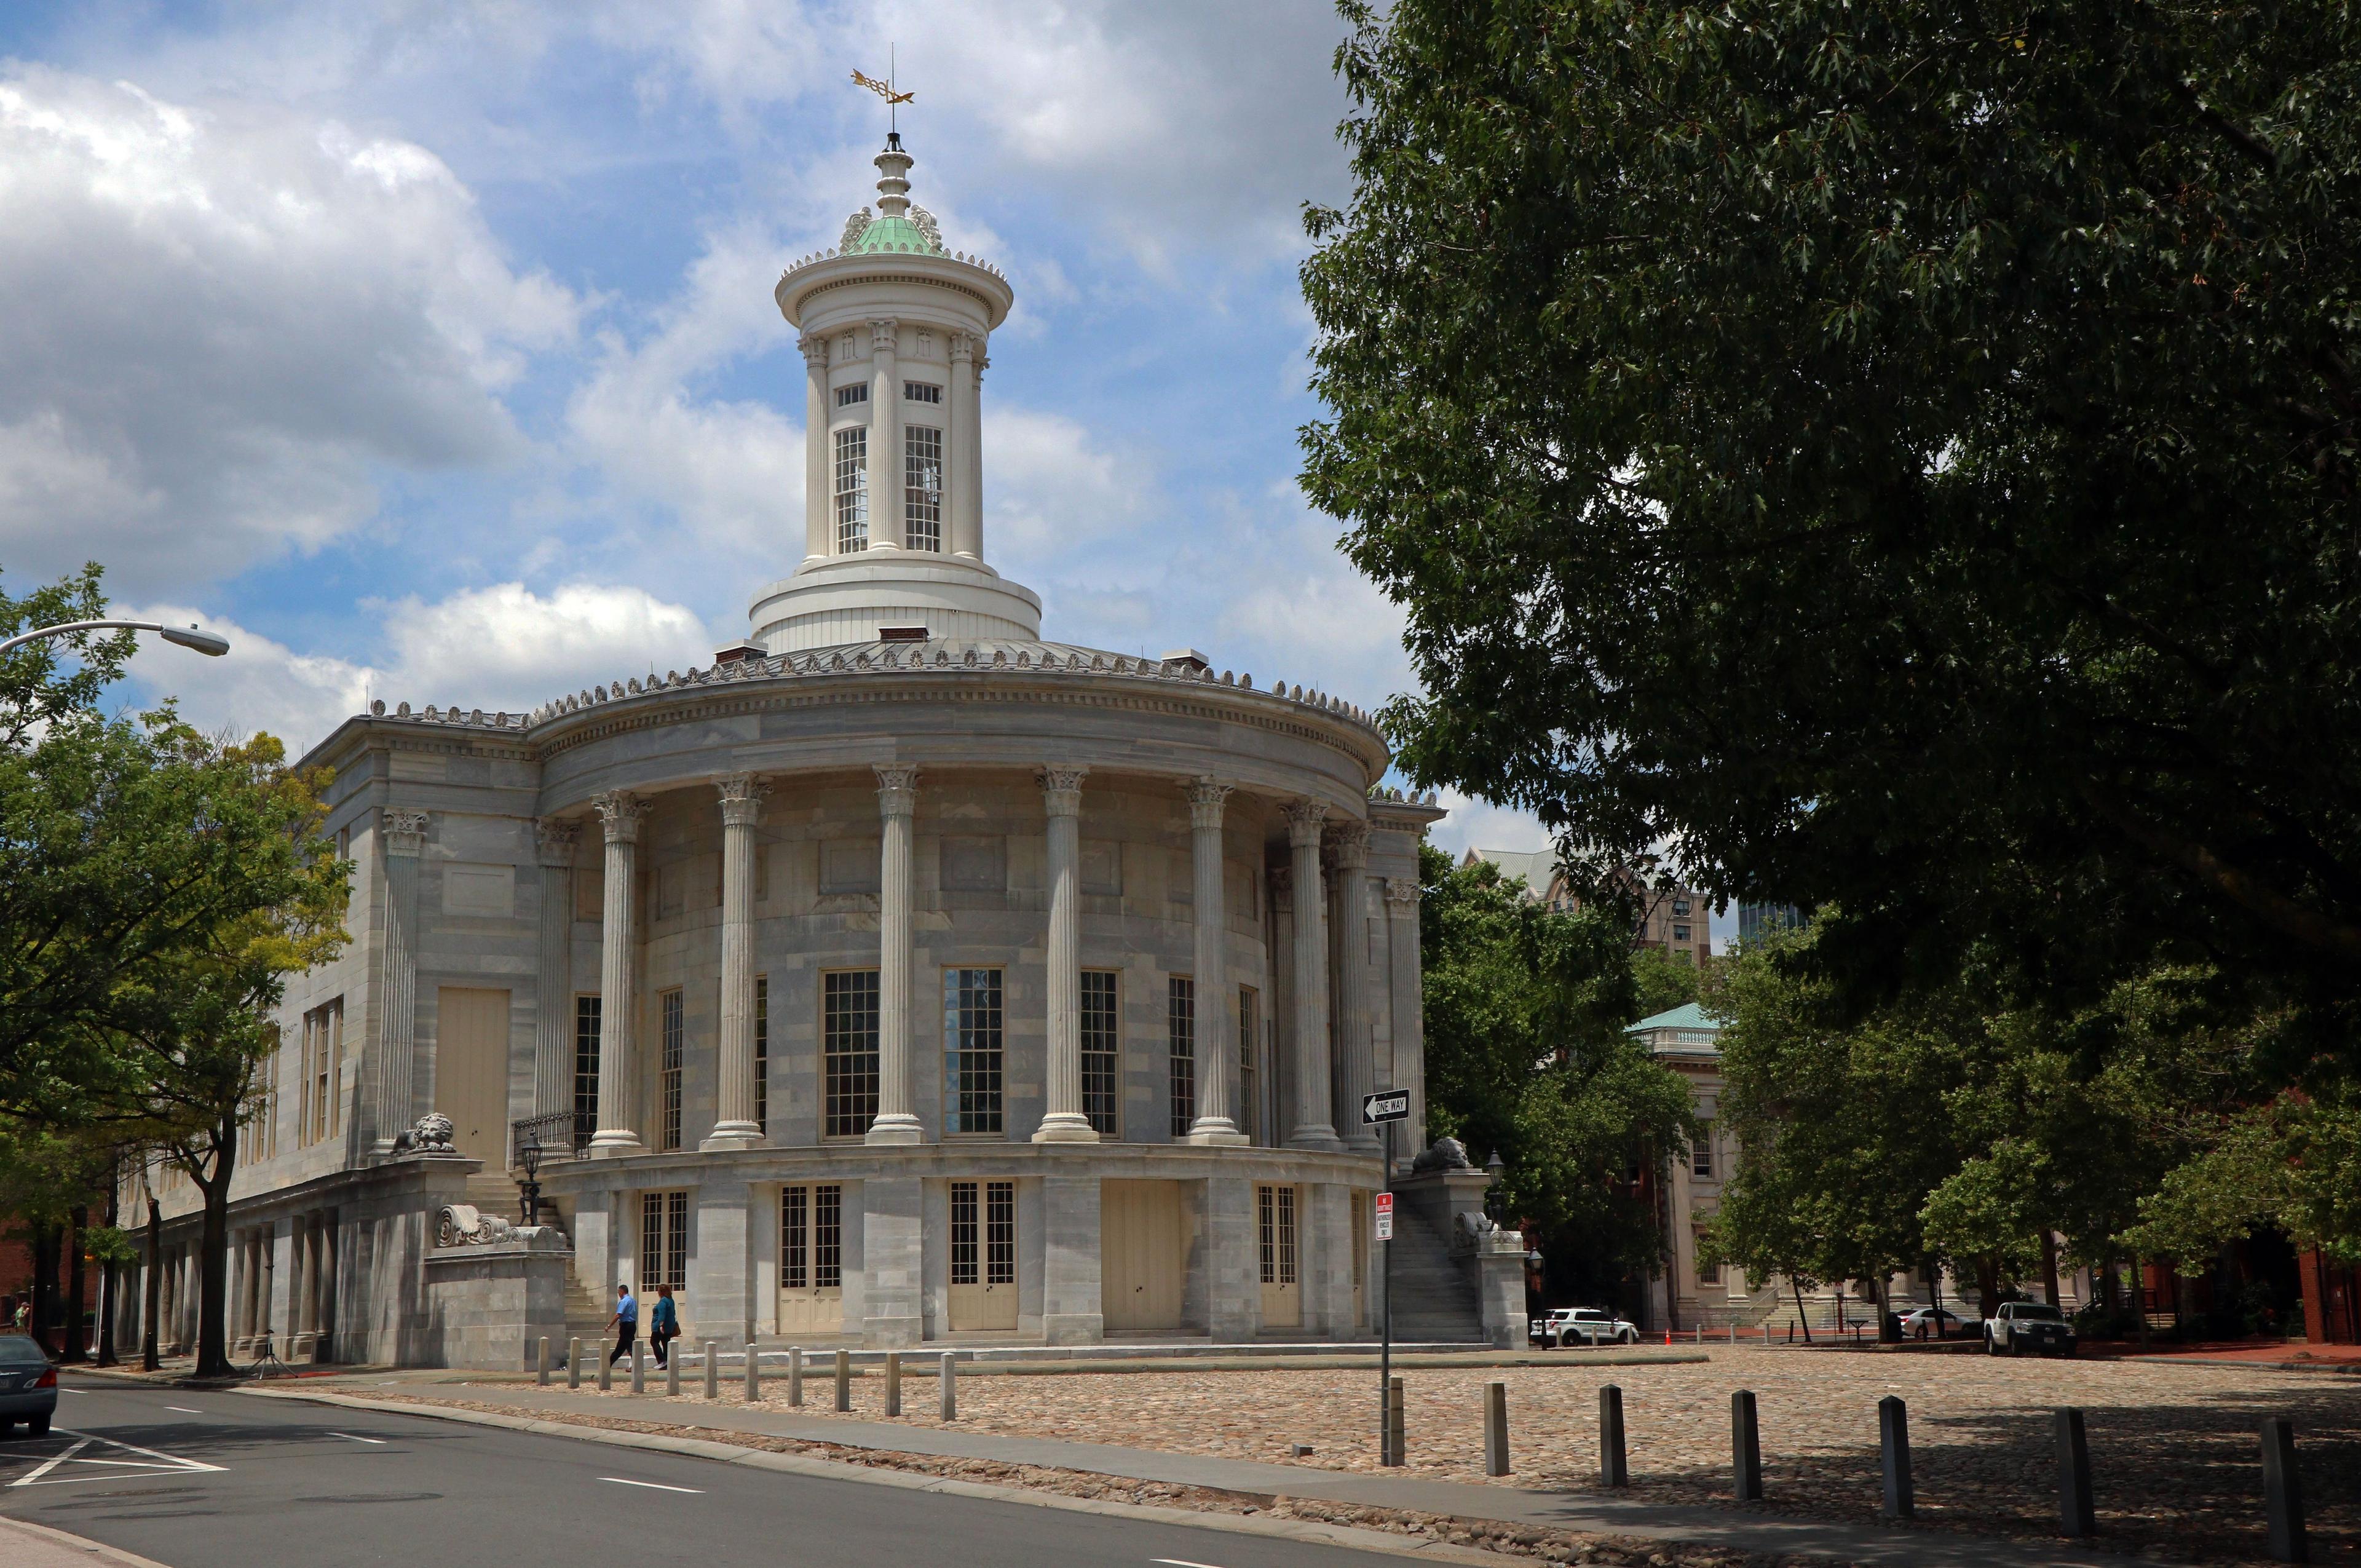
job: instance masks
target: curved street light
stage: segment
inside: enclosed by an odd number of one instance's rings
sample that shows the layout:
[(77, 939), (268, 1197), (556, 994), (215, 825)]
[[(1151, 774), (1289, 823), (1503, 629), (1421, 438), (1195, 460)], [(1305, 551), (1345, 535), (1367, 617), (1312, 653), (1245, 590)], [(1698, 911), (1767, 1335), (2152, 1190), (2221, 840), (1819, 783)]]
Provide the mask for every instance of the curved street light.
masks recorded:
[(123, 620), (93, 620), (39, 628), (0, 641), (0, 656), (37, 640), (97, 630), (127, 630), (151, 631), (160, 634), (167, 641), (184, 646), (209, 656), (222, 656), (229, 651), (230, 644), (225, 637), (194, 627), (180, 628), (155, 622)]

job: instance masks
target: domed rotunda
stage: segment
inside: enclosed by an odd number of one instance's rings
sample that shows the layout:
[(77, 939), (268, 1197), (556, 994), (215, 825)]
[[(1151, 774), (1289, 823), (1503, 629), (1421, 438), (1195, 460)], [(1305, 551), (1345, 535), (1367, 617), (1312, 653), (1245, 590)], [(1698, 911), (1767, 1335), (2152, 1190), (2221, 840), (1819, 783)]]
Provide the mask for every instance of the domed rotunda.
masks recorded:
[[(700, 669), (594, 685), (524, 714), (372, 703), (306, 759), (335, 770), (329, 829), (357, 866), (348, 952), (293, 983), (278, 1020), (283, 1044), (234, 1195), (232, 1333), (299, 1360), (512, 1365), (542, 1338), (598, 1332), (620, 1282), (645, 1296), (669, 1285), (689, 1336), (771, 1344), (1089, 1343), (1112, 1336), (1330, 1340), (1370, 1333), (1378, 1310), (1372, 1203), (1389, 1176), (1363, 1096), (1405, 1091), (1400, 1170), (1424, 1146), (1417, 850), (1438, 808), (1378, 788), (1389, 752), (1367, 714), (1336, 697), (1221, 668), (1191, 650), (1149, 660), (1042, 639), (1040, 597), (993, 569), (984, 532), (982, 373), (1015, 295), (998, 269), (950, 248), (909, 193), (912, 159), (895, 137), (876, 158), (878, 194), (830, 248), (789, 267), (774, 297), (806, 358), (802, 559), (752, 597), (749, 637)], [(1466, 1339), (1522, 1311), (1477, 1303), (1470, 1285)], [(522, 1223), (518, 1183), (537, 1171), (539, 1223)], [(188, 1203), (166, 1202), (175, 1238), (193, 1238)]]

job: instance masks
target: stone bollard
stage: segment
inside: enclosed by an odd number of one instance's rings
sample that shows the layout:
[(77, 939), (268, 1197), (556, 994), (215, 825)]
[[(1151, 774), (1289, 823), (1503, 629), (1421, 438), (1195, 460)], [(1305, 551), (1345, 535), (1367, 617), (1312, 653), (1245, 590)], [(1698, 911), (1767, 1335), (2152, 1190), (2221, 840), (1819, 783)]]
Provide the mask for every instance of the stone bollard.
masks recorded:
[(678, 1398), (680, 1391), (680, 1354), (676, 1341), (666, 1347), (667, 1351), (664, 1360), (666, 1396), (670, 1398)]
[(788, 1390), (787, 1402), (792, 1407), (800, 1407), (803, 1401), (802, 1378), (804, 1365), (804, 1354), (800, 1346), (791, 1346), (788, 1353)]
[(2266, 1419), (2260, 1431), (2269, 1554), (2273, 1561), (2291, 1563), (2310, 1562), (2291, 1421), (2282, 1416)]
[(2053, 1417), (2058, 1462), (2060, 1518), (2064, 1534), (2074, 1539), (2088, 1539), (2095, 1535), (2095, 1518), (2083, 1413), (2079, 1408), (2057, 1409)]
[(1915, 1499), (1905, 1400), (1889, 1395), (1880, 1399), (1877, 1407), (1880, 1435), (1883, 1492), (1881, 1514), (1889, 1519), (1906, 1519), (1915, 1516)]
[(1729, 1343), (1734, 1346), (1738, 1342), (1738, 1326), (1733, 1323), (1729, 1326)]
[(753, 1341), (748, 1340), (744, 1346), (744, 1365), (742, 1371), (744, 1386), (743, 1397), (748, 1403), (758, 1402), (762, 1398), (760, 1383), (761, 1376), (759, 1352)]
[(537, 1343), (537, 1385), (545, 1387), (550, 1384), (552, 1368), (551, 1354), (551, 1342), (548, 1336), (539, 1336)]
[(1735, 1499), (1741, 1502), (1761, 1501), (1763, 1497), (1760, 1453), (1758, 1416), (1755, 1395), (1750, 1390), (1736, 1390), (1731, 1397), (1732, 1442)]
[(568, 1340), (567, 1368), (568, 1388), (578, 1389), (581, 1384), (581, 1346), (583, 1343), (579, 1337), (573, 1337)]
[(885, 1357), (885, 1415), (897, 1419), (902, 1413), (901, 1387), (901, 1359), (898, 1352), (888, 1351)]
[(718, 1401), (718, 1340), (707, 1339), (701, 1343), (702, 1364), (705, 1399), (709, 1402)]
[(1697, 1344), (1702, 1345), (1703, 1325), (1700, 1323), (1693, 1328), (1693, 1342)]
[(634, 1340), (631, 1350), (631, 1392), (636, 1396), (645, 1394), (645, 1344), (643, 1341)]
[(601, 1341), (595, 1343), (594, 1354), (598, 1356), (598, 1386), (602, 1392), (610, 1390), (611, 1387), (613, 1360)]
[(1619, 1386), (1608, 1383), (1599, 1389), (1599, 1451), (1601, 1485), (1610, 1488), (1626, 1486), (1629, 1483), (1626, 1453), (1622, 1392)]
[(849, 1349), (839, 1348), (835, 1353), (834, 1368), (834, 1409), (839, 1412), (848, 1412), (851, 1409), (851, 1365)]
[(1484, 1411), (1484, 1434), (1486, 1474), (1494, 1476), (1505, 1476), (1510, 1473), (1505, 1381), (1492, 1381), (1486, 1384)]
[(1384, 1463), (1397, 1468), (1406, 1464), (1405, 1442), (1405, 1396), (1403, 1380), (1398, 1376), (1388, 1380)]
[(952, 1353), (945, 1352), (940, 1355), (939, 1379), (939, 1413), (941, 1420), (948, 1421), (957, 1420), (957, 1406), (955, 1360)]

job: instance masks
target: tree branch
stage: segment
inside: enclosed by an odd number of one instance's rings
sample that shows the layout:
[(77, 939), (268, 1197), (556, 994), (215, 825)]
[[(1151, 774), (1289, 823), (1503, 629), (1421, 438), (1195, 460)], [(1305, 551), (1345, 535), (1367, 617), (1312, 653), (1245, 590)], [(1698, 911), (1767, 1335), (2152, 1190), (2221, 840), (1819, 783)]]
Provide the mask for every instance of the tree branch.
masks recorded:
[(2085, 789), (2084, 797), (2132, 840), (2196, 877), (2199, 882), (2259, 918), (2266, 926), (2301, 944), (2361, 963), (2361, 926), (2337, 919), (2309, 907), (2268, 886), (2251, 873), (2221, 857), (2206, 845), (2184, 838), (2136, 817), (2104, 798), (2097, 788)]

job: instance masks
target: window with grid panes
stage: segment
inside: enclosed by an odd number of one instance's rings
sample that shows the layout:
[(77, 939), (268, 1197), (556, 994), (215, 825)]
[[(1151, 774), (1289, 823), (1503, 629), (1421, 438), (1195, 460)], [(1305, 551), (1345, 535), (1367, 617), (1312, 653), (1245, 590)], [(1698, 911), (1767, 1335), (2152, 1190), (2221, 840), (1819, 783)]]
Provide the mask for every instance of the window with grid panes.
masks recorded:
[(573, 1106), (577, 1129), (588, 1127), (595, 1130), (598, 1090), (600, 1028), (602, 998), (597, 994), (581, 994), (576, 1000), (575, 1057)]
[(945, 1134), (997, 1134), (1003, 1131), (1002, 971), (995, 969), (951, 969), (944, 971), (946, 1074)]
[[(688, 1194), (683, 1190), (642, 1193), (642, 1225), (639, 1276), (640, 1291), (648, 1295), (667, 1285), (676, 1292), (685, 1289)], [(643, 1305), (642, 1321), (646, 1323), (648, 1309)]]
[(1261, 1186), (1257, 1188), (1259, 1282), (1266, 1285), (1292, 1285), (1297, 1283), (1295, 1189), (1290, 1186)]
[(1113, 971), (1082, 970), (1081, 974), (1081, 1061), (1083, 1110), (1093, 1128), (1104, 1138), (1114, 1138), (1120, 1134), (1120, 1037), (1118, 975)]
[(879, 977), (876, 970), (833, 971), (822, 977), (823, 1132), (829, 1137), (863, 1137), (876, 1115), (878, 1088)]
[(940, 552), (943, 481), (942, 433), (939, 428), (914, 424), (905, 431), (906, 460), (905, 488), (906, 530), (905, 538), (907, 549)]
[(1013, 1180), (952, 1181), (950, 1190), (950, 1283), (954, 1286), (983, 1284), (993, 1287), (1015, 1282), (1015, 1211)]
[(661, 1124), (660, 1151), (678, 1150), (682, 1138), (684, 1051), (684, 1014), (682, 991), (674, 988), (660, 994), (660, 1025), (661, 1057), (660, 1078)]
[(299, 1144), (308, 1146), (321, 1142), (335, 1132), (340, 1068), (343, 1003), (341, 997), (304, 1014), (302, 1049), (302, 1077), (299, 1098)]
[(754, 981), (753, 1022), (754, 1120), (759, 1130), (767, 1135), (768, 1071), (767, 1008), (767, 975), (757, 975)]
[(1710, 1178), (1715, 1174), (1715, 1166), (1713, 1142), (1713, 1124), (1709, 1121), (1700, 1121), (1692, 1148), (1692, 1172), (1695, 1177)]
[(1251, 1142), (1259, 1142), (1261, 1135), (1261, 1114), (1257, 1070), (1257, 992), (1252, 987), (1239, 988), (1238, 1009), (1240, 1129)]
[(1193, 1052), (1194, 994), (1191, 976), (1169, 976), (1168, 1001), (1168, 1025), (1171, 1136), (1186, 1136), (1194, 1122), (1196, 1112), (1196, 1091)]
[(788, 1289), (837, 1289), (842, 1284), (842, 1190), (840, 1184), (790, 1185), (782, 1190), (781, 1288)]
[(866, 549), (868, 532), (868, 489), (866, 480), (866, 426), (851, 426), (834, 432), (833, 503), (837, 553), (847, 554)]

